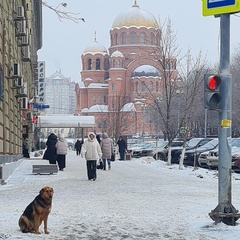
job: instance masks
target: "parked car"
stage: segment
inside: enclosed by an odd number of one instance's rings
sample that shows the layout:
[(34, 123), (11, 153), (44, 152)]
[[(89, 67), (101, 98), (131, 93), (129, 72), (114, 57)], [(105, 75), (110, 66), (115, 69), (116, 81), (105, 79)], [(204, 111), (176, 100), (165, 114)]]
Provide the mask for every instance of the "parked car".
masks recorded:
[[(169, 144), (167, 141), (163, 141), (162, 144), (162, 146), (158, 146), (158, 147), (153, 153), (153, 157), (155, 160), (159, 160), (166, 161), (168, 152)], [(172, 149), (178, 148), (183, 146), (183, 141), (179, 140), (173, 141), (172, 142)]]
[[(205, 164), (206, 164), (208, 168), (212, 168), (214, 169), (218, 167), (218, 158), (219, 154), (218, 151), (218, 147), (210, 151), (209, 152), (206, 157)], [(236, 158), (237, 154), (240, 152), (240, 138), (232, 138), (230, 141), (231, 151), (232, 155), (232, 159), (233, 165), (235, 160), (236, 162)], [(236, 157), (233, 157), (234, 156)]]
[[(187, 143), (186, 147), (186, 151), (193, 149), (196, 149), (204, 145), (208, 142), (212, 140), (214, 138), (191, 138)], [(172, 149), (171, 154), (172, 159), (171, 162), (174, 163), (179, 163), (180, 157), (180, 156), (182, 153), (183, 147), (178, 148)]]
[(184, 159), (184, 163), (185, 165), (194, 166), (199, 166), (198, 157), (199, 159), (200, 154), (209, 150), (211, 150), (217, 147), (218, 145), (218, 140), (217, 138), (209, 141), (205, 144), (197, 148), (189, 149), (185, 151)]
[(138, 158), (139, 157), (149, 156), (153, 156), (153, 154), (155, 150), (156, 149), (158, 144), (160, 144), (161, 145), (163, 141), (159, 142), (161, 143), (151, 142), (142, 143), (139, 148), (132, 149), (132, 157)]

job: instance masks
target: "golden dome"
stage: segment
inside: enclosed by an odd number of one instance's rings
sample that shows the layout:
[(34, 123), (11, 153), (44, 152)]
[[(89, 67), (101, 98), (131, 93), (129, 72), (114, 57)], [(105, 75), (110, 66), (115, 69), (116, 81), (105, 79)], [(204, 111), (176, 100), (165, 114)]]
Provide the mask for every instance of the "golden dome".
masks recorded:
[(159, 26), (157, 21), (153, 15), (147, 11), (140, 8), (136, 1), (135, 0), (135, 4), (129, 9), (118, 15), (114, 21), (112, 25), (112, 29), (116, 28), (127, 27), (143, 27), (159, 29)]
[(84, 54), (90, 53), (93, 54), (98, 53), (107, 54), (107, 50), (104, 46), (100, 44), (95, 40), (95, 41), (84, 49)]

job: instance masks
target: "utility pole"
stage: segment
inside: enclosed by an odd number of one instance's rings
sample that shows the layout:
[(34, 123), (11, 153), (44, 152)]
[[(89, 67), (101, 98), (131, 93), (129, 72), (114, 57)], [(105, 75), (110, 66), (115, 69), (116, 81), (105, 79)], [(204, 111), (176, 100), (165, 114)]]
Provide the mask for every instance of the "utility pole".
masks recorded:
[(220, 104), (219, 117), (219, 147), (218, 170), (218, 206), (208, 214), (216, 223), (222, 222), (228, 225), (236, 225), (236, 222), (240, 216), (238, 212), (232, 204), (232, 200), (231, 167), (231, 148), (230, 144), (231, 136), (232, 105), (232, 82), (230, 72), (230, 14), (222, 14), (220, 18), (220, 29), (221, 33), (220, 44), (220, 76), (222, 80), (220, 87), (221, 100)]
[(219, 80), (219, 89), (220, 97), (216, 103), (220, 103), (218, 110), (219, 112), (219, 146), (218, 169), (218, 206), (208, 214), (216, 223), (222, 222), (228, 225), (235, 225), (240, 216), (240, 213), (236, 210), (232, 204), (232, 187), (231, 180), (232, 178), (231, 173), (232, 169), (231, 162), (231, 132), (232, 110), (232, 81), (230, 73), (230, 14), (240, 12), (240, 0), (203, 0), (203, 16), (220, 16), (220, 29), (221, 33), (220, 40), (220, 76), (216, 77), (216, 80)]

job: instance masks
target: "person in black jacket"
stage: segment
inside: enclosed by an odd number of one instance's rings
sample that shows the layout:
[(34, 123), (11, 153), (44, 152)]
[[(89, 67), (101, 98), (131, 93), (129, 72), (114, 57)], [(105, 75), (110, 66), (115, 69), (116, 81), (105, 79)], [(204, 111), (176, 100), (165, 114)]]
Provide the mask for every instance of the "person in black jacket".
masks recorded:
[(83, 142), (78, 139), (75, 144), (76, 154), (77, 156), (80, 155), (81, 149)]
[(120, 155), (120, 160), (124, 160), (125, 158), (125, 153), (127, 148), (125, 140), (121, 137), (123, 136), (120, 136), (117, 142), (118, 147)]
[(56, 150), (56, 146), (55, 146), (58, 140), (56, 135), (53, 133), (51, 133), (48, 137), (48, 139), (46, 143), (47, 148), (44, 154), (43, 159), (45, 159), (49, 160), (49, 163), (52, 164), (56, 164), (57, 156)]

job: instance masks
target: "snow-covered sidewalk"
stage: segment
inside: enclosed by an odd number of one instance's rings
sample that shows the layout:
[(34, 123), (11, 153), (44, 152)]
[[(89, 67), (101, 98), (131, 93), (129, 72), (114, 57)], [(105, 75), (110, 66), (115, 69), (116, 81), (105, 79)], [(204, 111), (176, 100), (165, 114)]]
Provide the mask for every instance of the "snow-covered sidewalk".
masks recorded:
[[(20, 239), (46, 239), (77, 240), (81, 239), (88, 240), (118, 240), (122, 239), (151, 240), (167, 239), (172, 240), (223, 240), (227, 239), (236, 240), (240, 238), (240, 226), (227, 226), (222, 223), (215, 225), (207, 214), (217, 206), (217, 193), (218, 185), (217, 172), (204, 169), (193, 171), (190, 167), (180, 171), (177, 165), (167, 166), (163, 161), (154, 161), (150, 158), (142, 158), (129, 161), (116, 161), (112, 163), (112, 169), (108, 171), (97, 170), (98, 176), (96, 182), (87, 180), (85, 160), (76, 155), (74, 151), (69, 151), (67, 158), (67, 166), (65, 170), (53, 175), (32, 175), (32, 165), (45, 162), (45, 160), (24, 160), (8, 180), (6, 185), (0, 185), (0, 209), (1, 213), (0, 222), (0, 239), (9, 239), (13, 240)], [(54, 188), (53, 208), (49, 216), (49, 235), (44, 234), (38, 235), (21, 233), (18, 226), (18, 220), (24, 209), (35, 197), (41, 188), (48, 185)], [(240, 175), (233, 174), (233, 204), (238, 210), (240, 207)], [(43, 233), (43, 225), (41, 229)]]

